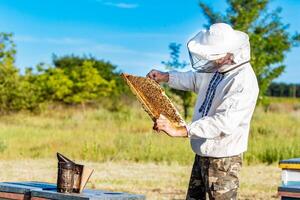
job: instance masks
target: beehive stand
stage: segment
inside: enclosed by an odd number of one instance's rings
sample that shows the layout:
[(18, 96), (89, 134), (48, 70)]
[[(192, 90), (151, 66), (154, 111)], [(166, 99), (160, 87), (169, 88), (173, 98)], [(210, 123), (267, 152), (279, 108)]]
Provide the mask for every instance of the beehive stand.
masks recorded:
[(145, 196), (141, 195), (137, 195), (120, 192), (114, 192), (99, 190), (85, 190), (80, 194), (73, 193), (71, 194), (60, 193), (56, 192), (56, 185), (54, 184), (38, 182), (2, 182), (0, 185), (0, 199), (23, 200), (82, 200), (145, 200)]

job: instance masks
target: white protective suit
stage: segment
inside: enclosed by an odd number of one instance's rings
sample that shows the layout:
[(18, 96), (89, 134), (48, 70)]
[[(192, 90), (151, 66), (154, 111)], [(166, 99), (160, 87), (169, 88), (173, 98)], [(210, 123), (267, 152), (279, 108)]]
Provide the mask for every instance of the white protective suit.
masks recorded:
[[(192, 148), (195, 153), (201, 156), (216, 157), (225, 157), (237, 155), (247, 150), (248, 138), (251, 118), (255, 108), (259, 90), (257, 80), (254, 72), (249, 62), (250, 58), (250, 45), (242, 45), (242, 48), (237, 51), (232, 51), (236, 67), (228, 66), (229, 71), (225, 69), (226, 73), (215, 72), (213, 73), (201, 73), (192, 71), (186, 72), (179, 72), (175, 71), (169, 72), (169, 79), (168, 83), (170, 87), (181, 90), (192, 91), (198, 94), (193, 117), (192, 123), (187, 124), (188, 134), (190, 138)], [(194, 47), (198, 47), (194, 43)], [(197, 53), (196, 51), (191, 53)]]

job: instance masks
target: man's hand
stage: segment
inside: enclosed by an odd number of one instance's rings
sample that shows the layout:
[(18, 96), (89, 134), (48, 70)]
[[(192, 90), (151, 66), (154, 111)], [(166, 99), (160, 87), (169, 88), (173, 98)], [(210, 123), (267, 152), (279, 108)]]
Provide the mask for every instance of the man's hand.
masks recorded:
[(147, 75), (147, 77), (152, 79), (159, 83), (164, 82), (168, 82), (169, 80), (169, 73), (167, 72), (163, 72), (156, 70), (152, 69), (154, 70), (151, 70)]
[(168, 135), (172, 137), (187, 137), (188, 135), (187, 130), (185, 126), (179, 127), (174, 127), (172, 124), (165, 116), (161, 115), (160, 116), (156, 121), (154, 124), (153, 129), (157, 131), (162, 131), (166, 133)]

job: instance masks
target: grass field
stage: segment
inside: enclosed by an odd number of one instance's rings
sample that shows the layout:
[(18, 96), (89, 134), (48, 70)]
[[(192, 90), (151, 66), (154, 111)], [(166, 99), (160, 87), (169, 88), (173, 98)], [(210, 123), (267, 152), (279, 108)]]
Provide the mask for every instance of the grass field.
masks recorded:
[[(49, 158), (53, 157), (57, 151), (61, 152), (75, 159), (80, 159), (94, 161), (127, 161), (142, 162), (190, 164), (193, 158), (193, 154), (191, 150), (187, 139), (177, 139), (171, 138), (163, 134), (157, 134), (152, 131), (152, 122), (141, 108), (139, 104), (132, 104), (131, 107), (127, 106), (118, 112), (112, 112), (103, 108), (93, 109), (88, 109), (84, 112), (77, 109), (56, 108), (55, 110), (51, 109), (38, 115), (27, 113), (19, 113), (0, 117), (0, 159)], [(255, 112), (253, 119), (250, 136), (248, 152), (244, 156), (245, 162), (249, 164), (256, 163), (274, 163), (283, 158), (300, 157), (300, 114), (299, 110), (285, 112), (283, 111), (264, 112), (259, 107)]]
[[(96, 172), (88, 186), (93, 188), (135, 192), (147, 195), (148, 199), (180, 199), (184, 198), (194, 156), (187, 139), (175, 139), (162, 134), (158, 134), (152, 131), (152, 122), (136, 102), (123, 107), (117, 113), (103, 108), (89, 108), (84, 111), (79, 109), (56, 107), (37, 114), (22, 112), (0, 117), (0, 173), (1, 181), (32, 180), (55, 182), (56, 172), (56, 163), (55, 156), (56, 152), (60, 152), (71, 158), (96, 168)], [(276, 189), (279, 183), (280, 171), (276, 164), (280, 159), (296, 157), (300, 157), (300, 123), (299, 100), (291, 101), (276, 100), (274, 104), (270, 105), (268, 112), (264, 112), (262, 108), (258, 107), (255, 112), (252, 123), (248, 150), (244, 157), (244, 165), (242, 173), (240, 195), (242, 199), (276, 199)]]

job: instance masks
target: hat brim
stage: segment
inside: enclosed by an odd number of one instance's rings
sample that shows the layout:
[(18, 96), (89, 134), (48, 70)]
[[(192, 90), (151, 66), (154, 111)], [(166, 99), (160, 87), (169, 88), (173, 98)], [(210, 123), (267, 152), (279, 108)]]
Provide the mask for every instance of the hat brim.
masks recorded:
[[(243, 46), (249, 42), (249, 38), (247, 34), (241, 31), (235, 30), (234, 29), (234, 34), (232, 38), (225, 44), (221, 44), (209, 45), (201, 43), (201, 40), (196, 41), (192, 39), (192, 40), (188, 42), (188, 47), (189, 51), (209, 60), (212, 60), (211, 57), (219, 57), (216, 55), (221, 54), (219, 55), (229, 53), (243, 47)], [(200, 38), (204, 37), (205, 31), (202, 31), (198, 33), (196, 37)]]

